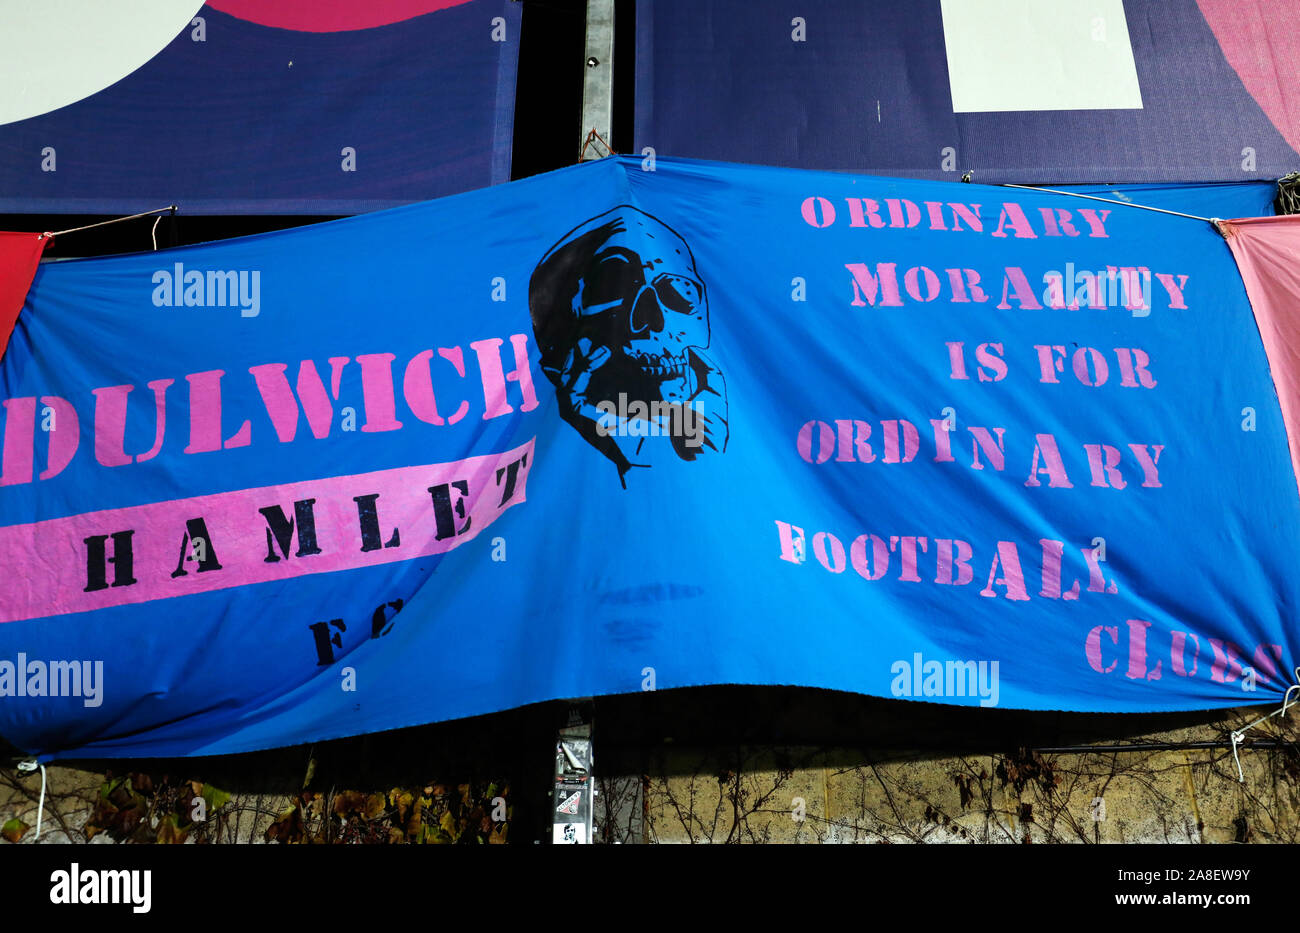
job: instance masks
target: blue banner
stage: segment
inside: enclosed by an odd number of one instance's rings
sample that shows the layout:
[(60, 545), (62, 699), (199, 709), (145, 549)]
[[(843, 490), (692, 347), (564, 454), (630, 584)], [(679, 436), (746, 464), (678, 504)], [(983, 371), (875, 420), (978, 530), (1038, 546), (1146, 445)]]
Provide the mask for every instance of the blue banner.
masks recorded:
[(0, 212), (131, 213), (172, 203), (191, 214), (349, 214), (405, 204), (504, 182), (509, 178), (521, 5), (509, 0), (386, 0), (364, 4), (333, 0), (308, 4), (283, 0), (146, 0), (131, 4), (87, 5), (71, 29), (66, 9), (39, 4), (6, 13), (6, 27), (25, 53), (0, 60)]
[(1237, 181), (1273, 179), (1300, 168), (1300, 125), (1288, 101), (1300, 94), (1300, 78), (1293, 64), (1300, 49), (1284, 23), (1296, 13), (1294, 3), (1244, 4), (1227, 0), (1046, 0), (1019, 4), (998, 0), (826, 0), (813, 4), (784, 0), (643, 0), (637, 4), (635, 151), (796, 167), (954, 180), (969, 172), (975, 182), (1032, 184)]
[(4, 422), (0, 485), (0, 735), (44, 757), (223, 755), (491, 712), (547, 699), (715, 684), (790, 684), (985, 707), (1123, 712), (1277, 703), (1300, 656), (1294, 613), (1300, 590), (1291, 559), (1300, 513), (1277, 396), (1243, 285), (1220, 234), (1200, 221), (1044, 192), (674, 160), (616, 157), (453, 198), (211, 245), (42, 265), (0, 369)]

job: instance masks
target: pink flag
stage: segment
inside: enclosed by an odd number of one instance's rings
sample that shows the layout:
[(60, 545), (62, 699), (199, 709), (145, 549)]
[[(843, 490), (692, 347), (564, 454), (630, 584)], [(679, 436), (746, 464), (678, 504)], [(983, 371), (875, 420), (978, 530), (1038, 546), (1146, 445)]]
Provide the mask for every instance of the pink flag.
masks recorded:
[(1268, 359), (1271, 373), (1279, 398), (1297, 483), (1300, 489), (1300, 215), (1222, 220), (1221, 229), (1236, 260), (1250, 300)]

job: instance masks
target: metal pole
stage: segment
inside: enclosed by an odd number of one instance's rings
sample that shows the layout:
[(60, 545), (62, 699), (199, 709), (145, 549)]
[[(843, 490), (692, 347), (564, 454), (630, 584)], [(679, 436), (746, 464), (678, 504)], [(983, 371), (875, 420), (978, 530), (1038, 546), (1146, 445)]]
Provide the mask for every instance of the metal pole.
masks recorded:
[(602, 158), (612, 151), (613, 72), (614, 56), (614, 0), (587, 0), (586, 16), (585, 69), (579, 161)]
[(553, 831), (551, 842), (559, 844), (592, 844), (594, 782), (592, 744), (592, 701), (588, 699), (571, 701), (566, 724), (559, 730), (556, 743), (554, 794), (552, 800)]

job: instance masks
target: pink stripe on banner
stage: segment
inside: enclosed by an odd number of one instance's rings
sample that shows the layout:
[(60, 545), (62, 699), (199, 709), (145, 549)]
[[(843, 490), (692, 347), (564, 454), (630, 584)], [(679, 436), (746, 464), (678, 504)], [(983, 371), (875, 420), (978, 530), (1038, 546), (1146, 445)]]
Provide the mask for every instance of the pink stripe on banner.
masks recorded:
[(0, 590), (0, 623), (59, 615), (401, 561), (445, 552), (478, 535), (510, 507), (525, 501), (526, 478), (534, 460), (532, 440), (514, 450), (448, 463), (417, 466), (208, 495), (0, 528), (0, 564), (7, 578)]

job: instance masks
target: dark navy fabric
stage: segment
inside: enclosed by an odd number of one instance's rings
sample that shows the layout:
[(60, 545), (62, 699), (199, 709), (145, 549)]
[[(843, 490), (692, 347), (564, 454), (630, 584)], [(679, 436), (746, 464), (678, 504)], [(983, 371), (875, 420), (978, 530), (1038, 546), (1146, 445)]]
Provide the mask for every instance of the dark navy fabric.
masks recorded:
[[(348, 214), (400, 205), (504, 182), (509, 178), (521, 6), (509, 0), (473, 0), (450, 8), (375, 28), (332, 32), (306, 32), (263, 26), (204, 6), (206, 41), (194, 42), (189, 26), (153, 59), (112, 86), (71, 105), (0, 128), (0, 212), (132, 213), (172, 203), (192, 214)], [(42, 152), (49, 147), (56, 153), (56, 171), (42, 171)], [(493, 17), (504, 18), (504, 42), (492, 41)], [(355, 171), (344, 171), (345, 147), (355, 151)]]
[[(1239, 181), (1276, 178), (1300, 168), (1300, 157), (1246, 89), (1194, 0), (1124, 0), (1124, 9), (1143, 108), (954, 114), (940, 0), (900, 3), (883, 0), (643, 0), (638, 5), (635, 152), (649, 146), (662, 155), (934, 179), (955, 179), (970, 171), (975, 182), (1032, 184)], [(804, 21), (804, 41), (791, 41), (796, 17)]]

